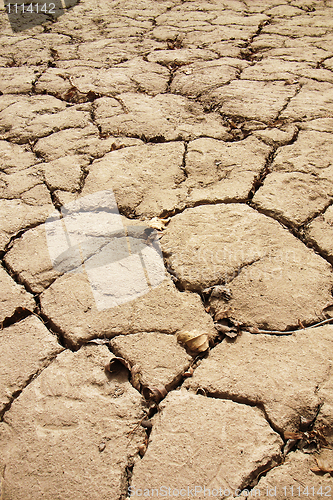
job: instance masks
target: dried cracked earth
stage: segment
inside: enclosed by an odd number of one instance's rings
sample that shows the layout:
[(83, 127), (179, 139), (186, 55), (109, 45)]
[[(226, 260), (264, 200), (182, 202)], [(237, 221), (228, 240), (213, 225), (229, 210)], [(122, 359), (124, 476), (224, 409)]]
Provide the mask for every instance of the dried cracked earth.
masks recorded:
[[(333, 496), (333, 323), (333, 12), (333, 2), (301, 0), (123, 0), (81, 0), (56, 19), (47, 17), (34, 27), (13, 31), (2, 3), (0, 46), (0, 323), (0, 451), (1, 500), (121, 500), (140, 497), (187, 498), (320, 498)], [(112, 189), (125, 227), (143, 228), (154, 228), (163, 252), (165, 275), (163, 281), (138, 297), (130, 288), (127, 302), (100, 310), (84, 265), (69, 273), (68, 262), (54, 266), (45, 229), (49, 214)], [(112, 236), (93, 226), (95, 206), (86, 208), (87, 233), (95, 231), (103, 245), (112, 244)]]

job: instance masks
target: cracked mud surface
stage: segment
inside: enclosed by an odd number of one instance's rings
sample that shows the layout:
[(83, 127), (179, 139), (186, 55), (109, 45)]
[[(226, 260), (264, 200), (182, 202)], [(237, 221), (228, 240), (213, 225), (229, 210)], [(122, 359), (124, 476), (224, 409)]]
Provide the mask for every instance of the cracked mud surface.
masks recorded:
[[(333, 496), (333, 378), (332, 374), (333, 322), (333, 6), (330, 0), (197, 0), (115, 1), (84, 0), (64, 3), (70, 7), (59, 17), (13, 33), (3, 3), (0, 7), (0, 367), (0, 500), (121, 500), (140, 497), (227, 498), (321, 498)], [(94, 195), (112, 189), (128, 241), (137, 246), (145, 227), (156, 229), (163, 254), (165, 274), (164, 281), (139, 296), (134, 282), (124, 303), (100, 310), (95, 298), (102, 291), (91, 285), (89, 271), (99, 272), (93, 258), (122, 238), (105, 230), (112, 213), (94, 205)], [(87, 238), (94, 238), (95, 249), (86, 255), (85, 266), (73, 263), (65, 251), (54, 266), (46, 226), (50, 215), (72, 213), (82, 198), (87, 196), (83, 216)], [(207, 336), (210, 348), (205, 352), (192, 351), (178, 340), (185, 331)]]

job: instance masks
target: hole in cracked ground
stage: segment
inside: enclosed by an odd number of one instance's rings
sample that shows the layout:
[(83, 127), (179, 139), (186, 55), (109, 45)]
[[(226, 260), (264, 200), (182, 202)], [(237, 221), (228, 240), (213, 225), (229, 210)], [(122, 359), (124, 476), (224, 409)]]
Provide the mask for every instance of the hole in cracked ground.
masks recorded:
[(151, 137), (148, 142), (148, 140), (145, 142), (156, 143), (162, 143), (166, 142), (166, 141), (165, 137), (161, 135), (156, 135), (158, 136)]
[(31, 311), (23, 307), (19, 307), (17, 308), (16, 308), (14, 313), (11, 317), (6, 317), (0, 324), (1, 329), (3, 329), (16, 323), (33, 314), (33, 311)]

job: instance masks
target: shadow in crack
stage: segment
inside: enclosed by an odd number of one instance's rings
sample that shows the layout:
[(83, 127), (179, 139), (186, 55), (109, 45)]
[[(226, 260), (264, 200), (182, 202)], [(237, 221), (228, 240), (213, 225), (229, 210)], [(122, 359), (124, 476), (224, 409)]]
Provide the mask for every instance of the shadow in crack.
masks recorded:
[(53, 21), (66, 12), (66, 10), (78, 4), (80, 0), (55, 0), (51, 1), (35, 0), (32, 2), (21, 0), (5, 0), (5, 9), (13, 32), (18, 32), (26, 30), (42, 24), (48, 21)]

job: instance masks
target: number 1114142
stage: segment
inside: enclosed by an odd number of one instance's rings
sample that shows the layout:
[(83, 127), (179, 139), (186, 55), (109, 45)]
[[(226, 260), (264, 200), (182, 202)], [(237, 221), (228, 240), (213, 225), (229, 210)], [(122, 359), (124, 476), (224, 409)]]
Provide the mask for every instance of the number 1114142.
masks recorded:
[(55, 9), (55, 3), (33, 3), (27, 4), (23, 3), (21, 4), (15, 3), (13, 4), (9, 4), (5, 5), (8, 14), (26, 14), (31, 13), (56, 14)]
[(292, 486), (283, 486), (282, 489), (284, 493), (284, 496), (289, 497), (299, 497), (297, 498), (306, 497), (312, 497), (316, 496), (325, 497), (331, 497), (331, 486), (309, 487), (300, 486), (296, 487)]

